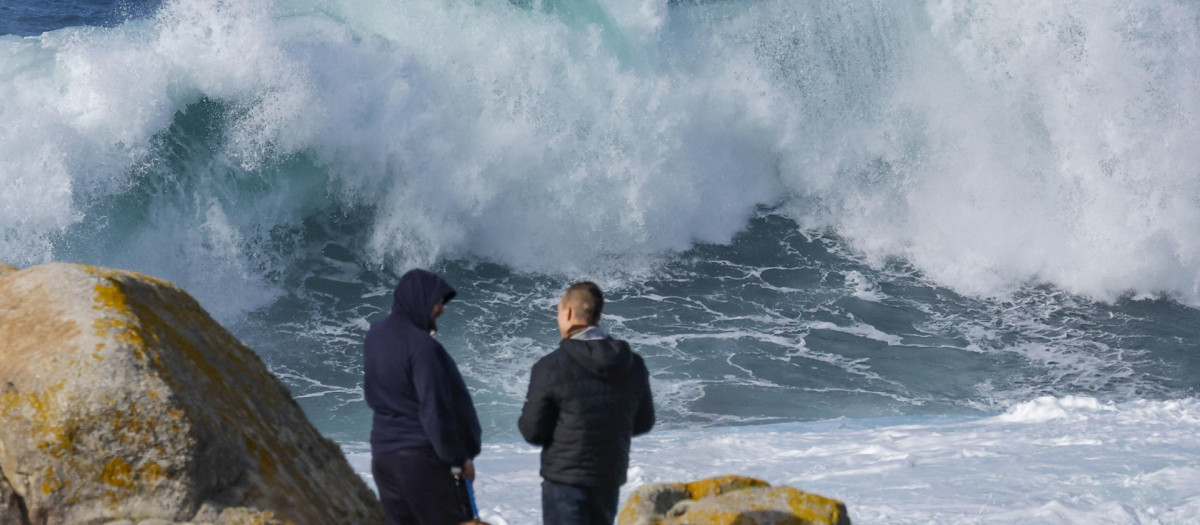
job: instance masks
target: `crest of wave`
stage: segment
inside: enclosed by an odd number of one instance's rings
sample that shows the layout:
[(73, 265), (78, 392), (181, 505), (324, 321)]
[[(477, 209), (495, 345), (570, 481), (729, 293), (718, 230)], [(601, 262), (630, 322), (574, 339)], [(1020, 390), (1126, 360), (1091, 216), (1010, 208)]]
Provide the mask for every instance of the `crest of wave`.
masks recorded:
[(866, 130), (855, 138), (859, 157), (833, 155), (837, 163), (790, 180), (794, 193), (803, 195), (793, 212), (809, 225), (831, 225), (876, 262), (894, 256), (911, 262), (934, 281), (971, 294), (1000, 295), (1027, 284), (1048, 282), (1073, 292), (1108, 300), (1125, 293), (1146, 294), (1167, 293), (1194, 305), (1200, 296), (1200, 163), (1190, 147), (1200, 139), (1200, 36), (1195, 3), (1169, 1), (1084, 3), (1027, 0), (1018, 2), (950, 1), (926, 3), (927, 26), (907, 41), (900, 67), (888, 74), (887, 93), (866, 117)]
[[(109, 29), (71, 28), (28, 39), (0, 38), (0, 205), (0, 257), (26, 264), (61, 254), (64, 231), (102, 218), (85, 213), (93, 204), (146, 187), (149, 180), (181, 176), (155, 162), (156, 144), (183, 112), (204, 99), (220, 102), (222, 118), (206, 154), (173, 169), (196, 181), (184, 191), (154, 193), (147, 218), (122, 234), (169, 255), (139, 263), (167, 278), (232, 275), (268, 286), (270, 233), (341, 206), (369, 210), (360, 233), (367, 260), (405, 265), (458, 256), (478, 257), (533, 271), (568, 272), (623, 269), (699, 242), (727, 242), (759, 205), (782, 205), (804, 228), (833, 229), (874, 262), (901, 256), (938, 282), (972, 294), (998, 295), (1029, 282), (1047, 282), (1091, 296), (1165, 292), (1195, 303), (1200, 249), (1197, 161), (1186, 149), (1197, 142), (1197, 8), (1182, 2), (1100, 3), (941, 1), (918, 5), (872, 2), (669, 3), (655, 0), (596, 1), (344, 2), (167, 1), (155, 16)], [(318, 172), (317, 183), (297, 182), (289, 163), (299, 157)]]
[[(725, 242), (742, 226), (756, 204), (777, 199), (776, 179), (744, 175), (771, 171), (777, 122), (763, 97), (777, 96), (748, 54), (727, 64), (698, 63), (686, 70), (666, 67), (647, 45), (657, 39), (666, 20), (666, 3), (624, 2), (630, 10), (613, 13), (585, 2), (522, 7), (503, 2), (454, 5), (438, 2), (261, 3), (234, 0), (167, 2), (156, 16), (110, 29), (73, 28), (22, 41), (3, 41), (30, 70), (14, 67), (3, 77), (8, 99), (0, 109), (13, 125), (4, 128), (8, 207), (15, 220), (6, 222), (3, 255), (22, 263), (55, 257), (51, 239), (71, 226), (87, 220), (80, 205), (128, 191), (147, 177), (163, 177), (146, 156), (177, 116), (204, 98), (220, 102), (227, 111), (214, 157), (187, 167), (204, 179), (186, 200), (205, 203), (186, 216), (144, 227), (148, 229), (245, 233), (264, 223), (294, 221), (302, 210), (282, 209), (274, 214), (232, 208), (227, 197), (240, 182), (271, 175), (271, 166), (292, 155), (305, 155), (329, 177), (326, 191), (341, 203), (373, 210), (368, 245), (375, 259), (424, 264), (441, 256), (474, 255), (533, 270), (564, 270), (604, 260), (684, 249), (693, 241)], [(244, 250), (250, 242), (205, 242)], [(37, 194), (51, 202), (27, 207), (28, 197)], [(223, 224), (200, 229), (217, 216)], [(602, 25), (622, 34), (602, 34)]]

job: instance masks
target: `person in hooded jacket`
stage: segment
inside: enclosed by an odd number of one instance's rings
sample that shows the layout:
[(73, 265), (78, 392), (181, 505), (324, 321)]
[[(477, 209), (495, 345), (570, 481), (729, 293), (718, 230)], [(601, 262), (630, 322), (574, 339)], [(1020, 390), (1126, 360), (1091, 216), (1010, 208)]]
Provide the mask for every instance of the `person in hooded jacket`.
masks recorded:
[(649, 432), (655, 421), (648, 371), (641, 356), (631, 351), (627, 342), (610, 337), (597, 326), (603, 306), (603, 296), (598, 286), (589, 281), (570, 286), (559, 302), (557, 320), (562, 339), (557, 349), (539, 360), (532, 368), (528, 393), (518, 424), (520, 432), (530, 444), (542, 446), (541, 461), (543, 522), (550, 525), (612, 524), (616, 515), (620, 486), (625, 483), (632, 436)]
[(388, 524), (457, 524), (472, 519), (472, 514), (463, 485), (452, 472), (453, 467), (461, 468), (463, 477), (474, 480), (473, 458), (481, 451), (481, 429), (471, 396), (453, 359), (433, 336), (437, 326), (436, 321), (456, 292), (446, 281), (431, 272), (415, 269), (403, 275), (395, 289), (393, 309), (386, 318), (371, 325), (364, 343), (364, 391), (366, 402), (374, 412), (370, 438), (372, 453), (372, 470)]

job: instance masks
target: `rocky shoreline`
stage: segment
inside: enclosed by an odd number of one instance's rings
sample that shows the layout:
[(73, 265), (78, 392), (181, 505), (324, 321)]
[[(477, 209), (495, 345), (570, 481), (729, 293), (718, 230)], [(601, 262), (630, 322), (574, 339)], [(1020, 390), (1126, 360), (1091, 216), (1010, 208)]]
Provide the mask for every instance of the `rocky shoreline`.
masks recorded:
[[(0, 525), (160, 525), (383, 524), (383, 517), (375, 494), (348, 464), (339, 446), (321, 435), (310, 423), (288, 391), (253, 352), (207, 314), (193, 298), (171, 283), (132, 272), (56, 262), (20, 270), (0, 261)], [(694, 482), (643, 485), (628, 499), (618, 521), (622, 524), (850, 524), (843, 503), (786, 487), (770, 487), (761, 480), (731, 476)]]

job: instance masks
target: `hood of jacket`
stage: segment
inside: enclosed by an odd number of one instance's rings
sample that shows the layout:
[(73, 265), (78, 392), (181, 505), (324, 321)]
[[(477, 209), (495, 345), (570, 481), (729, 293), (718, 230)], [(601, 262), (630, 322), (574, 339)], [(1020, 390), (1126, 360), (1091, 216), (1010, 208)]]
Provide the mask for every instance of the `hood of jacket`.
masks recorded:
[(392, 314), (408, 320), (422, 331), (428, 331), (432, 328), (431, 313), (434, 306), (440, 299), (447, 303), (456, 296), (456, 291), (444, 280), (434, 273), (421, 269), (415, 269), (409, 271), (402, 276), (394, 291), (394, 302), (392, 308)]
[(610, 381), (621, 379), (627, 375), (633, 362), (633, 354), (628, 344), (624, 341), (607, 337), (603, 339), (586, 340), (572, 339), (563, 339), (560, 344), (569, 356), (590, 373), (604, 380)]

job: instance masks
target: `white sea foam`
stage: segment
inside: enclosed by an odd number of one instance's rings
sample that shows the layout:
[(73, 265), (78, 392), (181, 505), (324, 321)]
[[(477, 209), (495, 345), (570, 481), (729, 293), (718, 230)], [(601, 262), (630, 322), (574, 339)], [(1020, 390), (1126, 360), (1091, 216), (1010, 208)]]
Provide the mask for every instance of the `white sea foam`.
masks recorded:
[(995, 418), (1000, 421), (1019, 423), (1040, 423), (1071, 416), (1084, 417), (1088, 414), (1103, 410), (1108, 411), (1116, 410), (1111, 404), (1102, 403), (1094, 398), (1072, 396), (1061, 398), (1045, 396), (1029, 402), (1021, 403), (1011, 408), (1004, 414)]
[[(509, 2), (168, 0), (155, 16), (107, 29), (69, 28), (30, 38), (0, 37), (0, 257), (22, 264), (75, 256), (71, 227), (85, 224), (80, 237), (106, 231), (103, 202), (182, 171), (197, 184), (153, 195), (145, 218), (113, 217), (112, 239), (142, 238), (109, 254), (155, 246), (178, 255), (136, 263), (142, 269), (208, 290), (224, 279), (243, 282), (260, 295), (277, 271), (271, 232), (294, 227), (328, 200), (371, 210), (361, 234), (370, 259), (408, 264), (461, 256), (494, 260), (521, 270), (562, 272), (639, 269), (660, 254), (704, 242), (728, 242), (760, 205), (783, 205), (806, 228), (833, 228), (873, 262), (902, 256), (934, 281), (971, 294), (1000, 295), (1036, 281), (1099, 297), (1166, 292), (1195, 303), (1200, 271), (1200, 167), (1188, 146), (1200, 140), (1200, 50), (1195, 4), (1171, 0), (1090, 3), (1086, 13), (1059, 2), (960, 0), (919, 4), (851, 2), (670, 3), (660, 0), (534, 2), (528, 9)], [(157, 142), (181, 112), (205, 98), (219, 102), (217, 129), (183, 165), (156, 165)], [(220, 206), (229, 229), (207, 244), (182, 232), (216, 234), (210, 206)], [(285, 162), (299, 155), (319, 175), (311, 182)], [(235, 313), (262, 303), (242, 298), (217, 309)], [(236, 295), (213, 291), (206, 305)], [(251, 186), (276, 196), (245, 197)], [(878, 293), (868, 286), (858, 292), (869, 301)]]
[(843, 166), (848, 175), (832, 183), (832, 223), (871, 256), (903, 256), (934, 280), (968, 293), (998, 294), (1033, 280), (1050, 282), (1071, 291), (1108, 299), (1127, 290), (1172, 291), (1193, 302), (1197, 299), (1197, 166), (1184, 144), (1200, 139), (1198, 119), (1200, 59), (1194, 2), (1091, 3), (1085, 14), (1070, 3), (1035, 1), (1016, 2), (927, 2), (928, 27), (921, 29), (902, 60), (889, 62), (900, 79), (882, 100), (883, 107), (862, 142), (880, 157), (868, 155), (864, 162), (883, 162), (878, 178), (853, 177), (860, 167)]
[(844, 327), (828, 322), (810, 322), (807, 326), (814, 330), (829, 330), (858, 336), (872, 340), (882, 342), (888, 345), (900, 345), (903, 341), (902, 337), (892, 334), (886, 333), (872, 326), (859, 322), (853, 325)]
[[(1197, 399), (1109, 404), (1086, 398), (1037, 398), (994, 417), (916, 417), (875, 420), (840, 420), (733, 428), (661, 431), (635, 438), (629, 478), (621, 499), (641, 483), (691, 480), (730, 473), (759, 477), (773, 484), (785, 484), (844, 501), (855, 524), (998, 523), (1200, 524), (1200, 403)], [(477, 461), (479, 476), (475, 487), (483, 517), (492, 523), (527, 524), (541, 521), (537, 449), (520, 443), (488, 443)], [(353, 466), (369, 480), (368, 454), (360, 445), (344, 444)], [(1029, 416), (1050, 409), (1056, 417)]]

